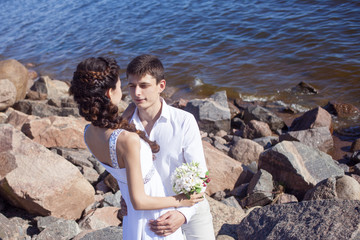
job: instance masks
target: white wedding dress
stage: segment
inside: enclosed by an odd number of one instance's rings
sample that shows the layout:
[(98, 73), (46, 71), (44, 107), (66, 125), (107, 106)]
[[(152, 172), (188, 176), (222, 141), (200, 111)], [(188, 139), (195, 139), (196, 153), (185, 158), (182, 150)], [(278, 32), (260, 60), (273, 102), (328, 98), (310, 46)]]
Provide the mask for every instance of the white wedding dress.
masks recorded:
[[(119, 169), (116, 152), (116, 144), (118, 136), (124, 129), (117, 129), (112, 134), (109, 140), (110, 154), (112, 163), (112, 167), (109, 166), (100, 162), (105, 168), (118, 182), (122, 196), (126, 202), (127, 208), (127, 216), (124, 216), (123, 221), (123, 239), (126, 240), (170, 240), (182, 240), (184, 239), (180, 228), (174, 233), (166, 237), (160, 237), (150, 230), (148, 222), (156, 219), (168, 211), (175, 208), (170, 208), (158, 210), (135, 210), (130, 200), (129, 191), (127, 183), (126, 169), (124, 168)], [(141, 169), (143, 177), (145, 193), (150, 196), (164, 197), (165, 193), (162, 181), (154, 166), (150, 147), (144, 140), (140, 139), (140, 155)], [(84, 136), (87, 129), (88, 125), (85, 129)]]

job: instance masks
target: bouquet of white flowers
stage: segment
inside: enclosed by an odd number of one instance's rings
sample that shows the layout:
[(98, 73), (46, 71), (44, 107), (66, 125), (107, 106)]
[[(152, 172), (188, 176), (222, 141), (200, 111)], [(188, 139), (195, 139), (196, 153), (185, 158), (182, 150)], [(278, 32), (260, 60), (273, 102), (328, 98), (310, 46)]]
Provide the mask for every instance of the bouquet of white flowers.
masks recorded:
[(209, 172), (204, 173), (200, 168), (198, 162), (192, 162), (190, 163), (184, 163), (180, 166), (176, 168), (171, 177), (171, 183), (173, 187), (173, 191), (177, 194), (181, 194), (182, 193), (186, 195), (190, 200), (190, 195), (194, 193), (199, 193), (205, 190), (205, 188), (210, 181)]

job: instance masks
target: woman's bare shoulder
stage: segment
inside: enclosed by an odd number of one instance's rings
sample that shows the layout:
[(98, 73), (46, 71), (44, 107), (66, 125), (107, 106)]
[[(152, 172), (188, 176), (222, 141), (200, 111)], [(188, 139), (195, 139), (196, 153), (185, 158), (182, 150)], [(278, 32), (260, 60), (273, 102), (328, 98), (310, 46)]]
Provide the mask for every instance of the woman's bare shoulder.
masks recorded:
[(134, 132), (124, 131), (119, 135), (117, 142), (119, 147), (120, 144), (120, 147), (125, 147), (123, 148), (131, 147), (139, 145), (140, 141), (140, 138), (138, 134)]

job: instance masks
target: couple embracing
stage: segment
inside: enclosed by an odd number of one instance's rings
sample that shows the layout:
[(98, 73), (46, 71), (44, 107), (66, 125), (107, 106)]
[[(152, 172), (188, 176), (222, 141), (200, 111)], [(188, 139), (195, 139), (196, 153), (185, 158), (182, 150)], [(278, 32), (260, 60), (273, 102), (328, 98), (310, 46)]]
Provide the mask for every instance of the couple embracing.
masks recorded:
[(80, 114), (92, 124), (86, 126), (84, 134), (85, 141), (89, 149), (105, 168), (111, 174), (116, 178), (127, 207), (127, 214), (123, 220), (123, 239), (129, 240), (144, 239), (159, 239), (186, 240), (199, 239), (210, 240), (215, 238), (209, 205), (202, 193), (191, 195), (190, 199), (183, 194), (174, 195), (170, 178), (175, 169), (184, 163), (197, 162), (204, 171), (207, 169), (198, 125), (192, 114), (168, 105), (160, 96), (166, 85), (163, 65), (157, 57), (150, 55), (140, 55), (132, 60), (127, 67), (126, 74), (128, 81), (129, 92), (136, 108), (128, 107), (123, 116), (118, 115), (118, 110), (117, 106), (122, 96), (120, 76), (120, 68), (114, 59), (108, 58), (89, 58), (78, 64), (71, 83), (70, 91), (78, 105)]

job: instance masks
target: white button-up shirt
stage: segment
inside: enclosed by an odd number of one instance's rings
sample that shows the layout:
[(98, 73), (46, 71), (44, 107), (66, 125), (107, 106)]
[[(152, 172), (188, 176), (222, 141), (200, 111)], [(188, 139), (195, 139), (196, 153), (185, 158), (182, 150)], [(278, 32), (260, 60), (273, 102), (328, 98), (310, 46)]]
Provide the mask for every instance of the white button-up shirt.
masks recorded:
[[(154, 164), (161, 177), (165, 188), (165, 192), (167, 196), (177, 195), (173, 191), (171, 183), (171, 176), (176, 168), (186, 162), (190, 163), (191, 161), (199, 162), (200, 167), (205, 171), (207, 171), (206, 163), (199, 129), (196, 120), (192, 114), (183, 110), (167, 105), (165, 101), (162, 98), (162, 106), (161, 115), (155, 123), (148, 137), (150, 140), (155, 141), (159, 144), (160, 150), (155, 156)], [(188, 223), (190, 219), (195, 213), (197, 204), (191, 207), (185, 207), (177, 208), (185, 217)], [(138, 110), (136, 109), (131, 121), (134, 123), (137, 129), (146, 132), (142, 124), (138, 114)]]

